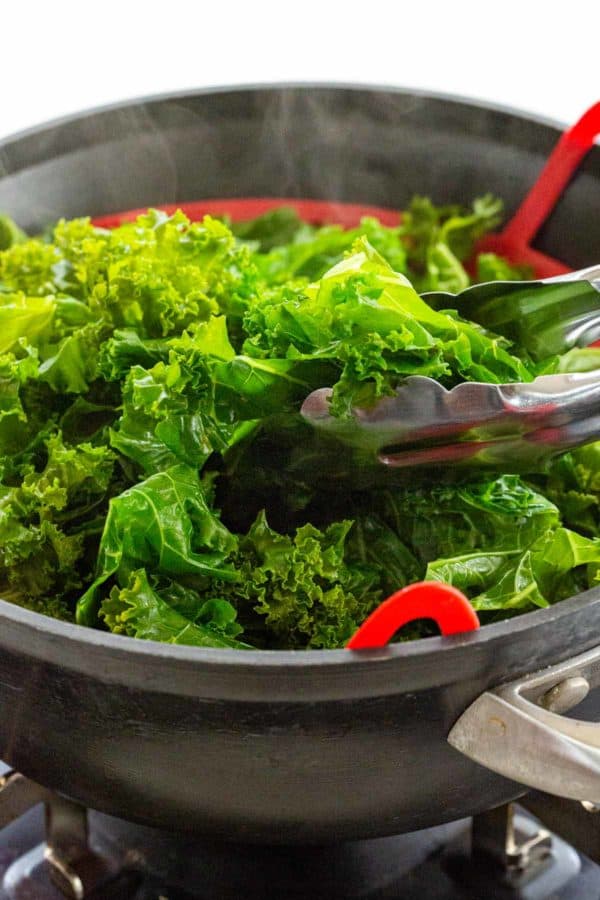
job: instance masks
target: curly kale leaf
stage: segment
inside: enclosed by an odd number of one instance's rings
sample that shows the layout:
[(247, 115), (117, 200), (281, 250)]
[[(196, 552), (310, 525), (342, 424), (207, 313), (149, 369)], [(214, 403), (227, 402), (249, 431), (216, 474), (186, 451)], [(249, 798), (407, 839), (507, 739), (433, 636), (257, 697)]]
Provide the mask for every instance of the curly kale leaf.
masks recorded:
[(559, 508), (566, 524), (587, 536), (600, 537), (600, 442), (595, 442), (563, 455), (552, 462), (546, 475), (537, 478), (540, 488)]
[(454, 556), (459, 552), (470, 552), (481, 548), (501, 551), (528, 547), (537, 537), (555, 529), (560, 523), (559, 511), (554, 504), (515, 475), (506, 475), (495, 479), (463, 484), (429, 485), (389, 490), (375, 493), (372, 499), (373, 507), (385, 521), (426, 564), (434, 559)]
[(252, 219), (245, 221), (228, 223), (236, 237), (246, 242), (250, 242), (256, 250), (266, 253), (276, 247), (280, 247), (291, 243), (297, 233), (306, 227), (294, 209), (290, 207), (280, 207)]
[(590, 586), (600, 563), (600, 540), (591, 540), (563, 527), (558, 508), (548, 499), (516, 476), (504, 476), (471, 484), (439, 486), (387, 491), (373, 496), (371, 503), (385, 522), (426, 567), (424, 578), (453, 584), (466, 593), (476, 610), (485, 614), (529, 610), (555, 602)]
[(397, 533), (376, 514), (357, 515), (348, 536), (346, 554), (348, 560), (370, 566), (381, 571), (381, 583), (387, 595), (423, 578), (423, 566), (417, 557), (400, 538)]
[(22, 293), (0, 293), (0, 353), (4, 353), (13, 349), (18, 342), (24, 339), (31, 341), (37, 339), (40, 334), (47, 330), (54, 316), (56, 305), (52, 297), (44, 297), (28, 296)]
[(468, 594), (475, 609), (482, 612), (497, 611), (526, 610), (549, 605), (591, 586), (587, 570), (598, 571), (600, 566), (600, 540), (591, 540), (562, 527), (541, 535), (528, 548), (489, 552), (481, 551), (452, 558), (436, 560), (427, 567), (426, 578), (445, 582), (454, 585)]
[(102, 601), (99, 612), (100, 618), (112, 632), (138, 638), (188, 646), (234, 648), (242, 649), (249, 646), (236, 639), (242, 629), (237, 625), (235, 609), (225, 600), (198, 601), (198, 608), (194, 618), (185, 617), (170, 601), (173, 590), (177, 591), (177, 585), (161, 590), (153, 588), (144, 569), (139, 569), (132, 572), (125, 587), (113, 587), (108, 597)]
[(123, 391), (123, 413), (111, 433), (111, 446), (122, 455), (130, 459), (147, 475), (179, 462), (200, 468), (212, 453), (214, 444), (220, 447), (226, 446), (226, 441), (205, 413), (202, 395), (195, 394), (177, 364), (158, 363), (149, 371), (138, 366), (132, 367), (126, 380)]
[(471, 209), (457, 205), (445, 206), (435, 206), (428, 198), (416, 196), (402, 217), (402, 234), (408, 248), (409, 276), (419, 291), (447, 291), (455, 293), (467, 287), (470, 282), (469, 277), (462, 264), (471, 254), (477, 239), (493, 229), (501, 220), (502, 202), (490, 194), (475, 200)]
[(401, 236), (400, 226), (392, 228), (381, 225), (375, 218), (364, 218), (356, 228), (347, 230), (337, 225), (328, 225), (318, 228), (303, 223), (296, 231), (292, 241), (282, 246), (275, 246), (269, 253), (257, 257), (257, 264), (262, 277), (269, 285), (283, 284), (295, 281), (301, 283), (319, 279), (331, 268), (341, 261), (351, 251), (355, 240), (364, 236), (369, 242), (396, 271), (407, 272), (406, 252)]
[[(128, 371), (123, 386), (123, 411), (110, 436), (111, 446), (138, 466), (143, 472), (150, 474), (179, 462), (198, 468), (202, 467), (213, 451), (223, 452), (229, 445), (235, 429), (235, 418), (228, 412), (221, 421), (215, 411), (213, 367), (234, 355), (227, 333), (225, 318), (220, 316), (199, 324), (192, 332), (184, 332), (181, 337), (163, 342), (166, 361), (158, 361), (149, 369), (134, 364)], [(117, 362), (114, 353), (152, 352), (141, 344), (130, 340), (127, 333), (122, 332), (118, 342), (113, 341), (112, 353), (113, 365)], [(118, 344), (126, 343), (127, 349), (118, 350)]]
[(478, 254), (476, 263), (477, 267), (476, 277), (475, 281), (480, 283), (498, 281), (522, 281), (533, 277), (533, 272), (529, 266), (523, 266), (513, 265), (503, 258), (494, 253), (486, 252)]
[[(192, 224), (181, 212), (171, 216), (151, 210), (136, 221), (108, 231), (94, 227), (86, 218), (57, 224), (47, 242), (32, 240), (12, 245), (0, 255), (0, 352), (10, 348), (21, 336), (37, 343), (42, 339), (49, 345), (41, 351), (42, 362), (59, 354), (70, 357), (78, 352), (78, 347), (61, 348), (63, 339), (85, 343), (90, 350), (89, 336), (80, 332), (85, 324), (104, 330), (92, 350), (95, 356), (111, 329), (136, 329), (141, 339), (155, 339), (180, 334), (183, 329), (223, 310), (230, 316), (232, 327), (257, 289), (257, 274), (250, 249), (240, 244), (224, 224), (208, 217), (202, 222)], [(75, 390), (62, 382), (56, 389)]]
[(506, 341), (490, 334), (453, 314), (433, 310), (419, 296), (404, 276), (394, 271), (364, 238), (354, 245), (354, 253), (325, 274), (320, 281), (299, 291), (287, 289), (269, 294), (249, 308), (243, 325), (249, 336), (243, 348), (247, 355), (261, 358), (265, 356), (330, 362), (339, 372), (334, 385), (332, 411), (335, 415), (346, 416), (354, 405), (367, 405), (383, 394), (390, 394), (405, 376), (416, 374), (429, 375), (449, 385), (464, 380), (479, 380), (497, 383), (530, 380), (533, 376), (524, 363), (508, 352)]
[[(313, 226), (301, 221), (293, 209), (280, 208), (251, 221), (232, 225), (234, 233), (246, 240), (257, 250), (256, 263), (262, 278), (270, 285), (317, 280), (349, 253), (355, 240), (363, 236), (396, 271), (407, 275), (420, 291), (433, 290), (459, 291), (469, 284), (469, 277), (462, 263), (472, 254), (476, 241), (499, 224), (503, 203), (489, 194), (475, 200), (470, 208), (458, 206), (434, 206), (428, 198), (415, 197), (396, 225), (389, 227), (372, 218), (363, 218), (356, 228), (344, 229), (338, 225)], [(481, 263), (485, 277), (479, 280), (499, 280), (508, 278), (509, 267), (502, 268), (500, 258), (488, 253)]]
[[(385, 595), (424, 576), (446, 580), (462, 588), (486, 621), (557, 601), (600, 580), (600, 456), (596, 444), (565, 455), (527, 482), (513, 476), (438, 484), (369, 479), (362, 456), (345, 457), (338, 442), (315, 434), (297, 415), (302, 399), (316, 387), (334, 386), (332, 411), (340, 417), (391, 392), (408, 374), (430, 375), (449, 387), (466, 379), (499, 383), (531, 380), (538, 372), (585, 371), (598, 367), (598, 350), (546, 351), (556, 315), (546, 315), (544, 328), (508, 330), (505, 305), (492, 296), (485, 309), (469, 310), (467, 293), (457, 300), (458, 312), (430, 306), (448, 301), (418, 296), (418, 290), (459, 292), (470, 283), (466, 266), (480, 236), (497, 224), (501, 205), (487, 196), (466, 207), (437, 207), (418, 197), (393, 228), (367, 218), (356, 229), (307, 225), (285, 209), (233, 228), (209, 218), (192, 225), (184, 215), (151, 212), (108, 232), (83, 219), (59, 223), (42, 239), (30, 239), (0, 219), (0, 568), (0, 595), (31, 609), (69, 619), (76, 604), (78, 621), (135, 637), (199, 646), (244, 647), (240, 637), (259, 647), (340, 647)], [(478, 255), (478, 278), (491, 281), (528, 277), (494, 254)], [(548, 300), (522, 283), (515, 287), (522, 302)], [(554, 286), (553, 310), (573, 299)], [(325, 478), (329, 491), (320, 490), (314, 476)]]
[(225, 563), (238, 543), (209, 506), (209, 489), (201, 483), (196, 470), (180, 464), (158, 473), (135, 485), (111, 500), (98, 553), (97, 577), (77, 604), (77, 620), (83, 624), (94, 624), (98, 613), (100, 588), (115, 575), (121, 588), (126, 586), (131, 572), (138, 568), (148, 568), (151, 572), (173, 578), (188, 575), (202, 580), (212, 576), (225, 580), (235, 580), (236, 572)]
[(36, 379), (38, 372), (37, 354), (34, 349), (26, 346), (23, 355), (18, 357), (13, 353), (3, 353), (0, 357), (0, 472), (10, 465), (12, 456), (26, 443), (30, 433), (27, 414), (23, 405), (22, 386), (30, 379)]
[(50, 611), (55, 600), (66, 617), (67, 603), (90, 575), (86, 553), (90, 524), (95, 517), (103, 515), (113, 476), (115, 458), (110, 449), (85, 443), (67, 447), (59, 434), (53, 434), (43, 442), (46, 459), (45, 465), (38, 471), (30, 464), (24, 465), (21, 483), (14, 486), (0, 485), (0, 583), (2, 595), (22, 605), (42, 611), (46, 602)]
[(381, 598), (380, 577), (376, 567), (368, 562), (347, 562), (345, 545), (352, 521), (336, 522), (322, 531), (309, 524), (303, 525), (292, 535), (280, 534), (269, 526), (264, 513), (260, 513), (246, 535), (241, 538), (235, 562), (239, 577), (237, 582), (226, 587), (228, 599), (246, 616), (253, 610), (261, 624), (250, 621), (249, 630), (264, 631), (268, 645), (274, 647), (295, 647), (330, 648), (343, 646)]

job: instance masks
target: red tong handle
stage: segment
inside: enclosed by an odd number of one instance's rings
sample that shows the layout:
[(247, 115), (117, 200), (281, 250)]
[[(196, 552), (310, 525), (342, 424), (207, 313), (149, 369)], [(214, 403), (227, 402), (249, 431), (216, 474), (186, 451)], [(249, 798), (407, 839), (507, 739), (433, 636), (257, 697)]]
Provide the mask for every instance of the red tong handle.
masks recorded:
[(600, 133), (600, 101), (585, 112), (578, 122), (564, 133), (553, 150), (538, 178), (514, 216), (502, 231), (502, 239), (517, 246), (528, 246), (554, 208), (567, 185), (583, 159), (593, 146), (596, 138)]
[(399, 628), (408, 623), (420, 619), (430, 619), (436, 622), (443, 636), (476, 630), (480, 625), (477, 615), (466, 597), (457, 589), (445, 583), (432, 581), (412, 584), (394, 593), (371, 614), (346, 645), (350, 649), (368, 649), (381, 648), (387, 644)]

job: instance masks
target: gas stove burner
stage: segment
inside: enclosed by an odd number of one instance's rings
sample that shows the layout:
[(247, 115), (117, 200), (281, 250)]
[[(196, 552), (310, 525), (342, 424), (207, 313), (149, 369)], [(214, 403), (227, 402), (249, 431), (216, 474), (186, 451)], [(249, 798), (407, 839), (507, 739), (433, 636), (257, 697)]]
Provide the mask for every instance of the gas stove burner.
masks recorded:
[(91, 811), (38, 785), (17, 773), (7, 772), (0, 783), (0, 824), (5, 826), (0, 835), (0, 900), (241, 900), (280, 900), (343, 900), (480, 900), (485, 897), (509, 900), (589, 900), (600, 895), (600, 819), (595, 808), (537, 793), (530, 794), (517, 806), (510, 804), (470, 819), (410, 834), (322, 847), (268, 847), (209, 842), (192, 835), (176, 834), (137, 825)]

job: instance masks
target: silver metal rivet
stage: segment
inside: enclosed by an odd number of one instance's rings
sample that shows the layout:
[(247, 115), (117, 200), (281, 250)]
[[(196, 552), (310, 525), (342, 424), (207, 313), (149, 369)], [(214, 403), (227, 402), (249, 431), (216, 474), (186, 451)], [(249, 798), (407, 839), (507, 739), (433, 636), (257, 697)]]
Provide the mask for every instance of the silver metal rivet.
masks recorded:
[(590, 686), (589, 682), (583, 676), (574, 676), (566, 679), (555, 685), (544, 694), (540, 701), (540, 705), (551, 712), (558, 713), (562, 713), (567, 711), (575, 706), (585, 698), (589, 692)]
[(494, 733), (499, 736), (504, 735), (506, 731), (506, 724), (503, 720), (498, 717), (493, 716), (489, 720), (489, 724), (490, 730)]
[(597, 814), (600, 810), (600, 804), (588, 801), (581, 801), (581, 806), (588, 812), (593, 814)]

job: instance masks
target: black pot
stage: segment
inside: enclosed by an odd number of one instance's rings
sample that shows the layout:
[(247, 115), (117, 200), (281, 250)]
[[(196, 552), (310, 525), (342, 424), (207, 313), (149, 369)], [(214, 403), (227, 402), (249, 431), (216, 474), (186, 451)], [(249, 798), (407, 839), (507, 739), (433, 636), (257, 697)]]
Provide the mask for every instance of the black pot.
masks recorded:
[[(600, 589), (461, 638), (433, 638), (376, 651), (245, 652), (196, 649), (138, 641), (51, 620), (0, 601), (0, 756), (35, 780), (105, 812), (149, 824), (253, 841), (303, 843), (381, 835), (420, 828), (477, 812), (517, 796), (524, 788), (471, 761), (446, 742), (451, 727), (480, 692), (600, 644)], [(30, 131), (0, 144), (0, 207), (32, 231), (61, 216), (96, 215), (139, 206), (220, 196), (271, 196), (310, 197), (402, 208), (416, 191), (440, 201), (466, 201), (489, 190), (503, 197), (509, 214), (530, 187), (559, 133), (552, 124), (504, 110), (421, 93), (387, 89), (304, 86), (205, 91), (136, 102), (86, 114)], [(600, 248), (600, 149), (594, 149), (541, 235), (537, 246), (576, 268), (596, 262)], [(536, 779), (514, 762), (521, 782)], [(600, 718), (600, 704), (591, 704), (591, 715)]]

